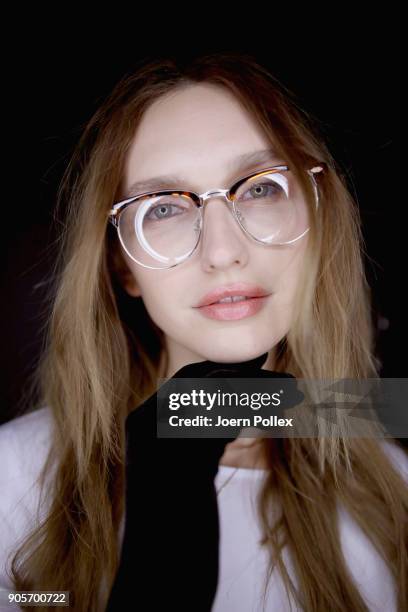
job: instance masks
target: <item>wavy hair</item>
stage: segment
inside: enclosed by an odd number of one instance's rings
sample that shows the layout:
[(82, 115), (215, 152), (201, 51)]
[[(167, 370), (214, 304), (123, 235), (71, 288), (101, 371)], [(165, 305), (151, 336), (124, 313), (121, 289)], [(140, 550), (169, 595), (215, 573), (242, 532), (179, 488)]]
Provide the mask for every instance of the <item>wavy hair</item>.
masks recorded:
[[(58, 253), (47, 294), (51, 306), (44, 330), (44, 347), (27, 396), (33, 410), (44, 405), (49, 407), (54, 425), (47, 458), (39, 482), (49, 503), (44, 521), (29, 534), (12, 558), (11, 575), (16, 590), (70, 590), (72, 607), (78, 611), (102, 610), (107, 603), (120, 558), (118, 531), (124, 510), (125, 460), (124, 422), (128, 413), (155, 392), (161, 358), (165, 350), (163, 334), (150, 318), (141, 300), (128, 297), (120, 282), (127, 269), (113, 225), (107, 223), (107, 212), (123, 195), (123, 174), (126, 154), (145, 110), (162, 95), (205, 81), (227, 89), (258, 122), (277, 151), (288, 163), (301, 183), (309, 209), (310, 227), (304, 274), (300, 274), (291, 329), (279, 345), (274, 369), (302, 378), (318, 379), (378, 377), (380, 362), (376, 355), (371, 291), (364, 272), (364, 245), (358, 206), (348, 186), (347, 175), (331, 155), (316, 118), (302, 108), (295, 95), (252, 56), (241, 52), (208, 53), (185, 62), (172, 56), (143, 59), (120, 79), (85, 125), (59, 186), (56, 209), (63, 220), (58, 236)], [(400, 612), (408, 608), (407, 518), (408, 496), (406, 484), (376, 439), (319, 436), (315, 438), (265, 439), (271, 466), (259, 499), (259, 513), (266, 545), (280, 569), (286, 586), (306, 612), (366, 612), (368, 608), (346, 568), (336, 524), (336, 501), (342, 502), (388, 564), (395, 581)], [(311, 184), (303, 170), (308, 163), (324, 162), (328, 167), (318, 179), (321, 206), (316, 212)], [(289, 547), (299, 581), (299, 593), (291, 582), (281, 558), (283, 542)], [(271, 522), (271, 504), (278, 494), (283, 508), (278, 523)], [(45, 477), (55, 467), (55, 472), (45, 492)]]

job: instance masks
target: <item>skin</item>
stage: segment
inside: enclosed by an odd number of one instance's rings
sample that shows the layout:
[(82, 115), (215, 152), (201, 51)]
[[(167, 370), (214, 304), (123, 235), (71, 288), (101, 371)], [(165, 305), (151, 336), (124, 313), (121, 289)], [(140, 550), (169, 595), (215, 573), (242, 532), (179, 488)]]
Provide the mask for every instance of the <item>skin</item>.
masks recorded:
[[(164, 270), (145, 269), (122, 252), (129, 270), (123, 279), (123, 286), (131, 296), (141, 297), (151, 318), (164, 333), (169, 356), (168, 372), (161, 371), (160, 376), (169, 378), (185, 365), (199, 361), (238, 362), (252, 359), (268, 351), (268, 358), (262, 369), (274, 370), (274, 348), (290, 329), (293, 298), (307, 241), (307, 234), (291, 245), (268, 247), (256, 244), (243, 233), (223, 200), (214, 197), (206, 203), (203, 232), (200, 243), (191, 257), (175, 268)], [(191, 188), (198, 193), (217, 187), (228, 188), (229, 163), (240, 154), (268, 148), (270, 142), (255, 121), (228, 91), (211, 84), (195, 84), (184, 89), (164, 95), (149, 107), (142, 118), (128, 152), (124, 173), (124, 186), (126, 190), (133, 182), (165, 174), (181, 176), (186, 181), (180, 188)], [(253, 282), (272, 293), (263, 309), (255, 315), (236, 321), (219, 321), (206, 318), (193, 308), (204, 294), (218, 286), (235, 281)], [(264, 464), (260, 439), (239, 437), (227, 446), (220, 464), (259, 467)], [(271, 164), (285, 162), (279, 158)]]

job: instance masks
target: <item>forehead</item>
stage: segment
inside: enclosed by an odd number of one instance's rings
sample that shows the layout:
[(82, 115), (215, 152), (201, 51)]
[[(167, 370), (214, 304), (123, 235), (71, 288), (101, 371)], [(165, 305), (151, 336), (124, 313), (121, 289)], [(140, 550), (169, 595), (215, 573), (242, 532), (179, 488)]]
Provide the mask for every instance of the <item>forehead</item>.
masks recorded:
[[(227, 166), (229, 174), (226, 173), (225, 185), (229, 188), (237, 177), (242, 177), (249, 174), (250, 169), (257, 172), (273, 165), (277, 165), (277, 157), (274, 149), (266, 149), (264, 150), (249, 152), (232, 158)], [(146, 179), (139, 179), (130, 183), (123, 194), (123, 198), (127, 198), (150, 191), (172, 189), (178, 189), (194, 191), (199, 189), (191, 178), (173, 174), (156, 176)]]
[[(167, 94), (155, 102), (146, 110), (137, 129), (127, 155), (123, 180), (124, 186), (127, 192), (134, 183), (145, 181), (157, 177), (173, 177), (184, 182), (183, 186), (204, 190), (210, 179), (221, 185), (233, 169), (234, 164), (245, 164), (244, 156), (261, 151), (269, 151), (269, 155), (265, 153), (260, 161), (279, 161), (273, 153), (273, 145), (254, 119), (229, 92), (220, 87), (207, 84), (199, 84)], [(248, 158), (248, 165), (253, 160)]]

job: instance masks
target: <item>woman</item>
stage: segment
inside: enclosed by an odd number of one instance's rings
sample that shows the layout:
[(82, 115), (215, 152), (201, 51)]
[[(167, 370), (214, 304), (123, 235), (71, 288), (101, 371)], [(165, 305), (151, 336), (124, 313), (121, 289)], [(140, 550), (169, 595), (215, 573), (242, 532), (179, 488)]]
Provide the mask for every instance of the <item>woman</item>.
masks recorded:
[[(50, 475), (44, 521), (13, 557), (9, 588), (68, 590), (75, 610), (105, 610), (119, 567), (124, 521), (126, 418), (156, 392), (158, 379), (172, 377), (189, 364), (250, 362), (265, 354), (261, 369), (312, 379), (377, 377), (370, 293), (364, 272), (358, 210), (346, 186), (345, 180), (308, 117), (285, 88), (249, 56), (238, 54), (211, 54), (182, 67), (172, 60), (142, 62), (136, 71), (125, 76), (88, 123), (68, 169), (59, 200), (68, 204), (61, 256), (55, 270), (56, 291), (45, 352), (38, 375), (42, 409), (3, 426), (3, 440), (24, 430), (22, 419), (49, 440), (50, 450), (42, 476)], [(314, 438), (238, 438), (225, 446), (215, 480), (220, 512), (220, 574), (213, 610), (247, 610), (249, 605), (262, 605), (261, 576), (253, 594), (241, 588), (250, 573), (234, 574), (232, 564), (240, 549), (231, 550), (231, 520), (241, 520), (244, 541), (252, 540), (258, 559), (275, 561), (264, 609), (320, 611), (406, 610), (408, 605), (406, 540), (408, 495), (404, 474), (405, 453), (395, 442), (364, 438), (318, 436)], [(240, 295), (256, 291), (266, 296), (257, 304), (202, 307), (209, 291), (222, 299), (231, 287)], [(260, 546), (255, 548), (249, 517), (236, 500), (249, 500), (256, 492)], [(247, 197), (273, 202), (274, 215), (249, 208)], [(235, 207), (217, 191), (236, 187)], [(174, 209), (152, 195), (167, 189)], [(265, 170), (261, 184), (249, 185), (245, 180)], [(163, 218), (173, 239), (156, 229)], [(172, 222), (182, 210), (187, 226)], [(129, 202), (132, 197), (149, 193), (151, 197)], [(201, 203), (187, 192), (203, 196)]]

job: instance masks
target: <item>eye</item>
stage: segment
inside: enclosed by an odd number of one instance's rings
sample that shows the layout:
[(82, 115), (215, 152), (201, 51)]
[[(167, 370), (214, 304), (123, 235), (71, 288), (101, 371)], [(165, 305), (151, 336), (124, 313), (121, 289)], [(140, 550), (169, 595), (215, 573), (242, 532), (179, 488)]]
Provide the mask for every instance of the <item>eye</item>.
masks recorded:
[(245, 195), (252, 191), (254, 199), (269, 197), (278, 194), (282, 191), (280, 186), (275, 183), (271, 182), (267, 182), (263, 183), (257, 183), (252, 185), (244, 194)]
[[(162, 203), (153, 207), (152, 207), (150, 211), (145, 215), (145, 219), (153, 221), (158, 221), (162, 219), (168, 219), (183, 213), (183, 207), (178, 206), (173, 204)], [(169, 214), (170, 209), (177, 210), (181, 212), (174, 214)]]

